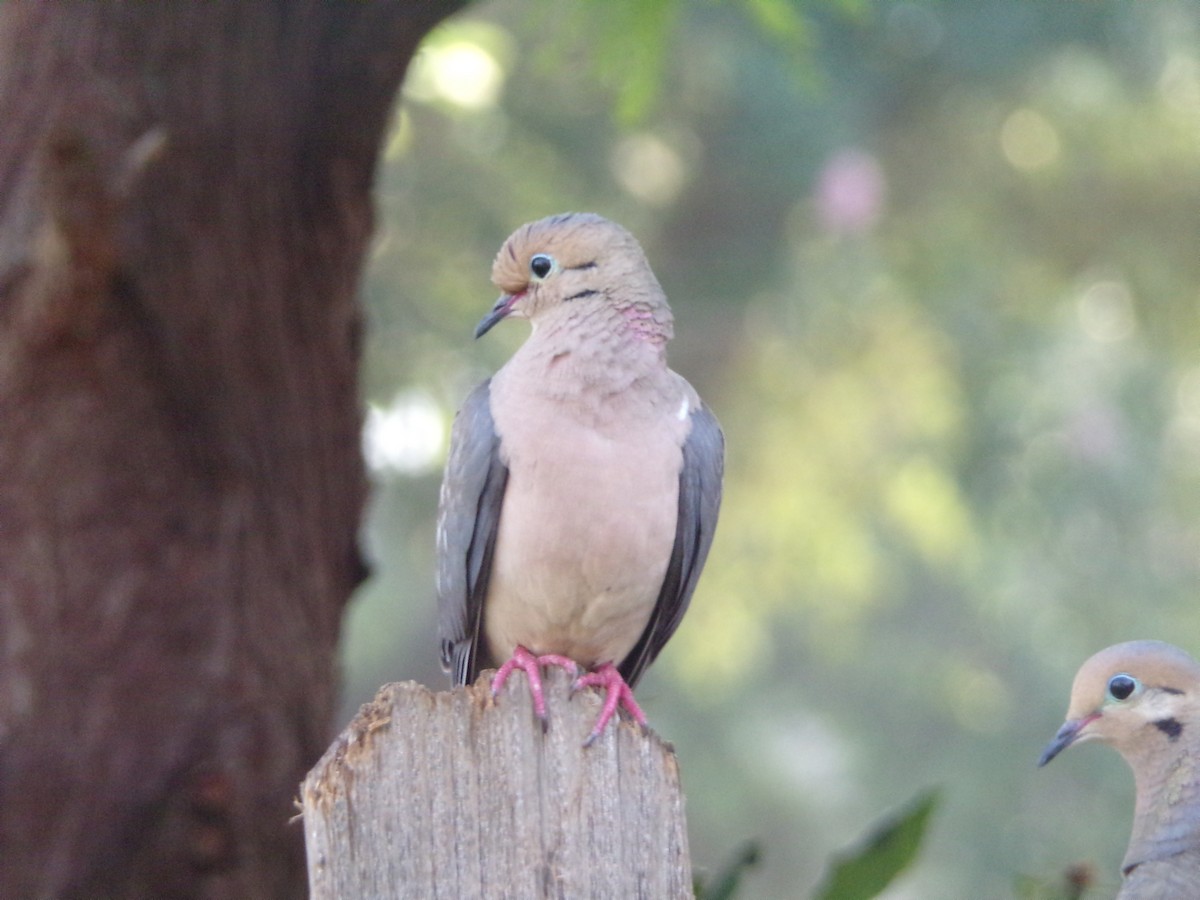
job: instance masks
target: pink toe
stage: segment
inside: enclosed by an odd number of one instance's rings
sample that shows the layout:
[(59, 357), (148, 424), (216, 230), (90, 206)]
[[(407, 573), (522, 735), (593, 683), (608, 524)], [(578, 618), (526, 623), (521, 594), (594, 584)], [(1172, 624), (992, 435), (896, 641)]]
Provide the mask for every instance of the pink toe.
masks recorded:
[(541, 672), (541, 667), (553, 665), (564, 669), (574, 676), (579, 672), (578, 664), (568, 657), (557, 654), (547, 654), (535, 656), (524, 646), (518, 645), (514, 650), (512, 657), (499, 668), (492, 680), (491, 689), (493, 697), (497, 696), (512, 673), (519, 668), (526, 673), (530, 693), (536, 714), (544, 723), (546, 719), (546, 707)]
[(575, 661), (568, 657), (557, 654), (545, 654), (535, 658), (540, 666), (552, 665), (563, 669), (574, 675), (578, 673), (579, 667)]
[(521, 669), (526, 674), (535, 712), (539, 719), (546, 720), (546, 708), (538, 658), (534, 657), (525, 647), (517, 645), (512, 657), (501, 666), (492, 680), (491, 690), (493, 696), (497, 696), (511, 674), (517, 669)]
[(646, 726), (646, 717), (634, 698), (632, 691), (616, 667), (610, 663), (606, 663), (595, 670), (587, 673), (577, 679), (574, 685), (575, 689), (592, 686), (601, 687), (605, 692), (604, 705), (595, 725), (584, 745), (589, 745), (597, 739), (620, 707), (624, 707), (631, 717), (642, 726)]

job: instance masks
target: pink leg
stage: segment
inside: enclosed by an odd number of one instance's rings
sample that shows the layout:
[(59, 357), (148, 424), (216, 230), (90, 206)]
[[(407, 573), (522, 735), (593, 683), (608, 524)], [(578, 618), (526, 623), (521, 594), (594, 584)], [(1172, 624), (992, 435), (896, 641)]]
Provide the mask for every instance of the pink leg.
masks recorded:
[(535, 656), (525, 647), (518, 645), (515, 649), (512, 657), (501, 666), (493, 678), (491, 685), (491, 691), (493, 698), (497, 696), (512, 672), (519, 668), (526, 673), (536, 715), (544, 724), (546, 720), (546, 710), (540, 668), (545, 665), (559, 666), (574, 675), (578, 672), (578, 665), (572, 660), (562, 655), (550, 654)]
[(589, 686), (599, 686), (604, 688), (606, 693), (604, 705), (595, 725), (583, 746), (589, 746), (596, 740), (616, 713), (619, 706), (623, 706), (639, 725), (646, 726), (646, 717), (635, 700), (632, 691), (615, 666), (610, 662), (602, 665), (595, 670), (587, 673), (576, 680), (573, 687), (577, 690)]

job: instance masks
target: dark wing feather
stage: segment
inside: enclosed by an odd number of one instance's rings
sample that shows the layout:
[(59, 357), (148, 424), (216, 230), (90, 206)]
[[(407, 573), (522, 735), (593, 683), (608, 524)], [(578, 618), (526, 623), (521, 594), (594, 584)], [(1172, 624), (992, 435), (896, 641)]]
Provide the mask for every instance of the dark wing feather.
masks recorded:
[(492, 559), (508, 472), (499, 455), (499, 441), (490, 410), (490, 381), (483, 382), (469, 394), (453, 424), (450, 450), (440, 494), (437, 534), (437, 573), (438, 621), (443, 666), (449, 671), (454, 685), (472, 683), (482, 666), (485, 648), (481, 648), (483, 605), (489, 582)]
[(717, 421), (707, 406), (702, 406), (691, 414), (691, 429), (683, 447), (683, 464), (680, 472), (677, 527), (674, 546), (661, 590), (649, 622), (634, 648), (618, 667), (626, 682), (632, 687), (657, 656), (680, 623), (689, 603), (713, 540), (722, 493), (724, 438)]

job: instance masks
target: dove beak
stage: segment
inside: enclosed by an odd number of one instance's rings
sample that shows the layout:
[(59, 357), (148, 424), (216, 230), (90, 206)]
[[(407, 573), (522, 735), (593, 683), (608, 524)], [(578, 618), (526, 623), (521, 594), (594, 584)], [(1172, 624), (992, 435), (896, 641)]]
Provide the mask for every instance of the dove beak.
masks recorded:
[(1079, 719), (1066, 721), (1060, 728), (1051, 742), (1047, 745), (1038, 761), (1038, 767), (1044, 766), (1079, 739), (1086, 726), (1100, 717), (1100, 713), (1094, 713)]
[(477, 339), (481, 337), (512, 311), (513, 307), (523, 294), (511, 294), (505, 293), (498, 298), (491, 310), (477, 325), (473, 335)]

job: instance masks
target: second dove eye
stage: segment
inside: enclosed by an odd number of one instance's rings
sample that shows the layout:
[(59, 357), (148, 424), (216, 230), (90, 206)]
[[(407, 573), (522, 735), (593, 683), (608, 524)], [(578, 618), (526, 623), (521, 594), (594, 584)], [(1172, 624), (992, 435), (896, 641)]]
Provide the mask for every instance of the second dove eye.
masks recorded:
[(554, 262), (553, 258), (545, 254), (536, 254), (530, 258), (530, 269), (533, 275), (539, 279), (544, 278), (554, 269)]
[(1118, 701), (1123, 701), (1129, 698), (1136, 690), (1138, 683), (1133, 677), (1122, 673), (1113, 676), (1108, 683), (1108, 693), (1111, 698)]

